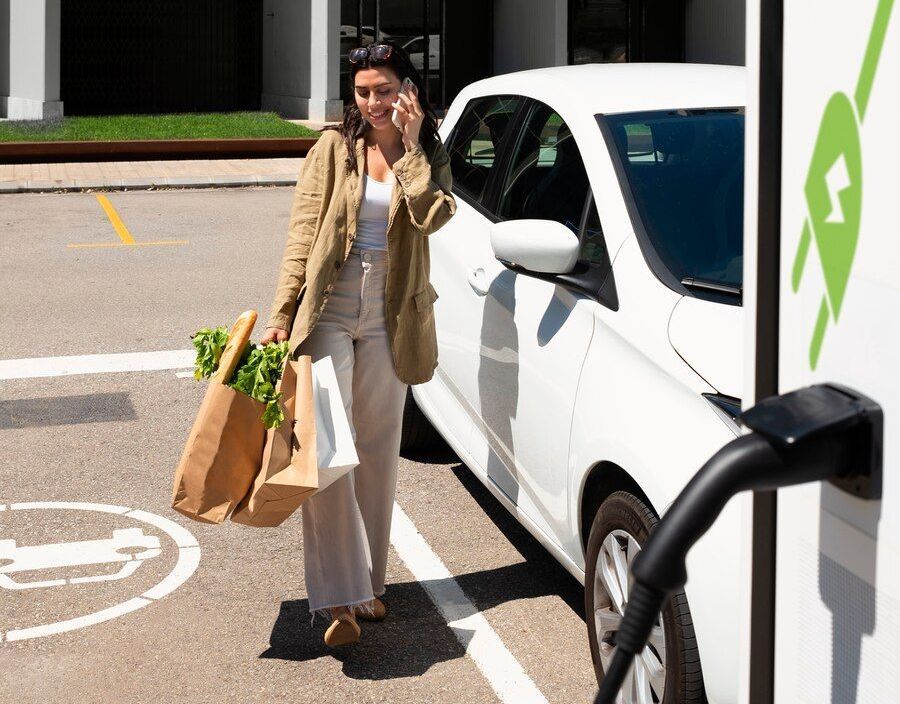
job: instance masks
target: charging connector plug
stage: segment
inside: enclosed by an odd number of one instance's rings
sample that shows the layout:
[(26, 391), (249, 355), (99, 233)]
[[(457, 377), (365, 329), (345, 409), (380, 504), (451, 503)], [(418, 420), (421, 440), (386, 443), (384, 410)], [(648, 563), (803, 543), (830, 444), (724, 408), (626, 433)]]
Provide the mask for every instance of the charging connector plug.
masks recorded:
[(616, 638), (616, 650), (597, 697), (596, 704), (613, 704), (635, 656), (643, 649), (665, 600), (687, 582), (686, 559), (688, 550), (708, 530), (731, 497), (744, 490), (772, 490), (814, 481), (831, 480), (846, 489), (862, 488), (868, 498), (880, 498), (881, 481), (882, 411), (875, 402), (846, 387), (822, 384), (764, 400), (738, 417), (753, 432), (732, 441), (716, 453), (692, 478), (653, 531), (632, 566), (634, 587)]

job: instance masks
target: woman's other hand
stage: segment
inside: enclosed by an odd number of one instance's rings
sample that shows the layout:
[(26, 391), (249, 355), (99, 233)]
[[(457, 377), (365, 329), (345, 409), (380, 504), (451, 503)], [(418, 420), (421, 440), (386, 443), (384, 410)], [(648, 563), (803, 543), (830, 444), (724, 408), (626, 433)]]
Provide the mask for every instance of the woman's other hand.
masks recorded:
[(289, 339), (289, 332), (280, 328), (268, 327), (260, 341), (261, 346), (274, 341), (279, 343)]

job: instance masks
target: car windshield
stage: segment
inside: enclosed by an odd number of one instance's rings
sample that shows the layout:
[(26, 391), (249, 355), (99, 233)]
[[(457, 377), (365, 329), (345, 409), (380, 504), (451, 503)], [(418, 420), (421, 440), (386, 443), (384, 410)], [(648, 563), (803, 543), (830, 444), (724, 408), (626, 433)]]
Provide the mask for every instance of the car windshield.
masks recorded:
[(744, 140), (744, 117), (742, 108), (662, 111), (609, 115), (602, 117), (609, 129), (620, 167), (619, 171), (623, 189), (633, 202), (632, 217), (640, 218), (636, 228), (643, 231), (658, 260), (676, 280), (688, 286), (705, 283), (739, 289), (742, 283)]

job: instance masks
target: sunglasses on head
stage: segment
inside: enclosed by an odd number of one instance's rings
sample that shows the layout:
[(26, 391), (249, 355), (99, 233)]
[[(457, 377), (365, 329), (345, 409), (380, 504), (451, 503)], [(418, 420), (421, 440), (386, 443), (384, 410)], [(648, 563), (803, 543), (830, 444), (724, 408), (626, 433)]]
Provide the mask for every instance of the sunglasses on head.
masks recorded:
[(368, 62), (383, 62), (388, 60), (392, 53), (393, 47), (386, 44), (372, 44), (365, 46), (351, 49), (349, 53), (349, 60), (351, 64), (358, 64)]

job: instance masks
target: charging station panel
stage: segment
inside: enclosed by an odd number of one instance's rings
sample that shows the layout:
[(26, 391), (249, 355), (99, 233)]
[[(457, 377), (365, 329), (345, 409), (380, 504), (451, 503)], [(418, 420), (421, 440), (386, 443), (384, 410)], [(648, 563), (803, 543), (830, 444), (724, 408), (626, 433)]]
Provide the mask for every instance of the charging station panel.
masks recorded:
[[(900, 312), (900, 121), (900, 10), (893, 8), (893, 0), (805, 0), (783, 4), (780, 250), (777, 377), (779, 394), (822, 381), (848, 385), (877, 401), (885, 414), (881, 498), (863, 498), (833, 483), (819, 482), (778, 491), (777, 510), (774, 701), (844, 704), (896, 701), (900, 680), (896, 659), (900, 646)], [(748, 4), (748, 18), (761, 7), (757, 2)], [(772, 87), (759, 82), (760, 97)], [(762, 26), (759, 41), (768, 39)]]

